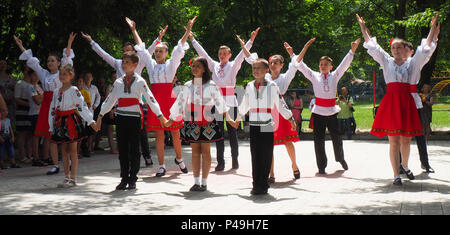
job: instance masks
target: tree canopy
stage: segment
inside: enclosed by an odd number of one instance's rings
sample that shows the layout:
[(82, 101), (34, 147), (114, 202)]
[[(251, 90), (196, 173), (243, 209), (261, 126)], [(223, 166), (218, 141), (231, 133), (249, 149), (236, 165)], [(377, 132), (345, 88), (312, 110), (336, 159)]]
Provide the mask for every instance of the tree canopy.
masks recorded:
[[(240, 47), (235, 35), (240, 35), (242, 39), (249, 40), (251, 31), (261, 27), (251, 52), (257, 52), (260, 57), (268, 58), (275, 53), (286, 57), (285, 71), (290, 60), (283, 46), (283, 42), (288, 42), (294, 49), (294, 53), (299, 53), (305, 43), (313, 37), (317, 38), (306, 54), (305, 61), (311, 68), (317, 70), (319, 58), (324, 55), (329, 55), (337, 66), (350, 48), (350, 43), (358, 37), (362, 37), (359, 26), (355, 19), (356, 12), (364, 18), (373, 35), (384, 49), (388, 51), (390, 38), (397, 37), (404, 38), (417, 46), (422, 38), (427, 36), (432, 15), (439, 11), (441, 15), (441, 34), (437, 49), (422, 75), (425, 81), (429, 81), (432, 74), (449, 68), (450, 62), (448, 55), (450, 51), (449, 43), (446, 39), (449, 35), (448, 18), (450, 3), (444, 0), (403, 0), (395, 1), (373, 0), (332, 0), (324, 1), (314, 0), (292, 1), (251, 0), (247, 1), (221, 0), (214, 1), (204, 0), (131, 0), (124, 1), (112, 0), (43, 1), (32, 0), (3, 0), (0, 4), (2, 14), (1, 23), (0, 59), (7, 59), (11, 73), (19, 73), (21, 63), (18, 59), (20, 52), (13, 39), (13, 35), (17, 35), (22, 40), (25, 47), (33, 49), (33, 54), (39, 58), (43, 67), (50, 51), (62, 52), (71, 31), (79, 33), (73, 45), (76, 56), (75, 67), (77, 72), (91, 71), (95, 77), (107, 77), (113, 70), (91, 48), (87, 41), (82, 38), (80, 32), (88, 33), (106, 51), (116, 58), (121, 58), (122, 44), (126, 41), (134, 42), (132, 35), (124, 19), (128, 17), (135, 21), (141, 38), (149, 45), (158, 35), (160, 28), (170, 25), (164, 39), (172, 48), (182, 36), (188, 20), (197, 15), (198, 17), (193, 29), (196, 38), (210, 55), (216, 59), (219, 46), (228, 44), (234, 56), (238, 54)], [(372, 71), (379, 71), (379, 66), (366, 52), (361, 45), (349, 70), (344, 76), (342, 83), (349, 83), (352, 78), (371, 79)], [(180, 80), (185, 81), (191, 78), (189, 62), (196, 54), (191, 47), (184, 58), (177, 73)], [(251, 67), (244, 62), (238, 76), (238, 84), (242, 85), (251, 80)], [(294, 80), (291, 87), (307, 84), (306, 79), (298, 72)]]

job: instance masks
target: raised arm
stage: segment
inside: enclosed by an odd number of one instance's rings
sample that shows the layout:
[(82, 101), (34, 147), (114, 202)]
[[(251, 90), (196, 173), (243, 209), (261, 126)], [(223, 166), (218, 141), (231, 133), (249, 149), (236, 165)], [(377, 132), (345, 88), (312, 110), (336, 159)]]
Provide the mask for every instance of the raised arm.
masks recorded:
[(132, 20), (127, 17), (126, 16), (125, 20), (131, 31), (135, 40), (136, 44), (138, 45), (142, 43), (142, 41), (140, 37), (137, 32), (136, 27), (136, 23)]
[(181, 40), (181, 44), (184, 45), (186, 42), (191, 33), (191, 31), (197, 17), (196, 15), (194, 18), (188, 21), (188, 23), (187, 27), (185, 27), (186, 30), (184, 35), (183, 36)]
[(19, 60), (25, 60), (27, 64), (27, 66), (34, 70), (38, 76), (42, 84), (45, 84), (46, 82), (45, 78), (50, 72), (40, 66), (39, 61), (35, 56), (34, 58), (31, 49), (25, 49), (23, 45), (21, 40), (14, 35), (14, 38), (19, 48), (21, 49), (22, 53), (19, 57)]
[(363, 34), (365, 42), (366, 42), (370, 41), (371, 35), (370, 37), (370, 32), (365, 24), (365, 23), (364, 19), (357, 14), (356, 13), (356, 18), (360, 26), (362, 34)]
[(304, 46), (302, 50), (298, 56), (297, 57), (296, 61), (299, 63), (301, 62), (299, 61), (302, 61), (307, 51), (310, 46), (316, 39), (317, 38), (313, 38), (309, 40)]
[(199, 43), (193, 36), (192, 32), (189, 37), (191, 39), (192, 43), (192, 44), (198, 55), (204, 57), (208, 62), (208, 67), (212, 72), (214, 69), (214, 64), (217, 62), (213, 60)]
[[(234, 60), (233, 67), (233, 72), (236, 73), (237, 73), (240, 68), (242, 63), (244, 60), (244, 56), (247, 57), (249, 57), (245, 55), (245, 53), (242, 49), (241, 51), (236, 57)], [(256, 37), (257, 36), (260, 29), (260, 27), (259, 26), (256, 30), (252, 31), (250, 39), (245, 45), (246, 49), (250, 50)], [(240, 41), (242, 41), (241, 39)]]
[[(75, 56), (75, 55), (72, 49), (72, 44), (77, 34), (72, 32), (70, 33), (68, 41), (67, 46), (63, 51), (63, 57), (61, 61), (61, 66), (64, 66), (70, 64), (72, 67), (73, 65), (73, 59)], [(56, 82), (59, 83), (58, 87), (61, 87), (62, 85), (58, 79)]]
[(72, 34), (70, 34), (68, 42), (65, 53), (67, 57), (68, 55), (68, 58), (71, 54), (71, 50), (72, 44), (77, 34), (72, 32), (70, 33)]
[(21, 40), (17, 37), (14, 35), (13, 37), (16, 43), (22, 52), (26, 51), (26, 50), (23, 45)]
[(309, 80), (312, 81), (314, 77), (313, 75), (314, 71), (309, 68), (303, 61), (303, 58), (310, 45), (316, 40), (316, 38), (312, 38), (307, 42), (302, 50), (295, 60), (295, 65), (300, 72)]
[(238, 36), (240, 35), (236, 35), (237, 38), (241, 46), (242, 50), (244, 53), (245, 57), (250, 57), (251, 55), (249, 51), (245, 46), (245, 44), (243, 40)]
[(101, 48), (92, 38), (89, 34), (84, 34), (86, 33), (81, 32), (83, 37), (90, 43), (93, 50), (105, 61), (112, 67), (117, 70), (116, 66), (116, 62), (117, 60)]
[(334, 72), (334, 73), (338, 80), (339, 80), (348, 68), (349, 68), (354, 57), (354, 54), (356, 50), (360, 43), (361, 39), (359, 38), (357, 39), (351, 43), (351, 51), (350, 53), (349, 51), (340, 64), (336, 69)]
[[(433, 15), (431, 23), (431, 28), (427, 38), (427, 45), (430, 46), (432, 42), (435, 37), (437, 38), (437, 35), (435, 36), (437, 30), (439, 32), (436, 34), (439, 34), (440, 30), (440, 22), (438, 27), (437, 21), (438, 23), (439, 14), (438, 12), (435, 17)], [(439, 27), (439, 30), (436, 28)]]

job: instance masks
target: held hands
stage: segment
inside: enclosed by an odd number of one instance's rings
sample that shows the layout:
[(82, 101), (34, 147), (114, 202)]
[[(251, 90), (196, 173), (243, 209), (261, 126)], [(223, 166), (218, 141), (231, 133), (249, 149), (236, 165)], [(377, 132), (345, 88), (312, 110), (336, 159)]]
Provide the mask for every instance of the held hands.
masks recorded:
[(231, 125), (233, 128), (238, 129), (239, 125), (239, 122), (234, 121), (230, 120), (227, 120), (227, 123)]
[(358, 39), (357, 39), (351, 43), (351, 49), (354, 54), (359, 45), (361, 40), (359, 37)]
[(291, 130), (295, 131), (296, 130), (296, 126), (297, 126), (294, 119), (292, 117), (290, 121), (292, 127)]
[(86, 34), (82, 32), (81, 33), (83, 37), (84, 38), (90, 43), (93, 41), (91, 36), (88, 34)]
[(173, 124), (173, 120), (169, 119), (170, 120), (165, 120), (167, 121), (163, 123), (163, 126), (167, 128), (171, 126)]
[(94, 122), (90, 124), (90, 127), (96, 132), (98, 132), (100, 129), (101, 123)]

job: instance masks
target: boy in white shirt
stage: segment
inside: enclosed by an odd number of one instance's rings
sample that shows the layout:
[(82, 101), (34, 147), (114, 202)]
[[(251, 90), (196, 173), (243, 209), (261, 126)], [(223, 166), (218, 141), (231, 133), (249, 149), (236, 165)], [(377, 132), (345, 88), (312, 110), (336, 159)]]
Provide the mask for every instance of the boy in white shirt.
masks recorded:
[(274, 121), (271, 112), (272, 109), (276, 107), (284, 118), (290, 121), (294, 131), (296, 127), (295, 122), (290, 111), (282, 98), (277, 84), (264, 76), (269, 70), (269, 63), (264, 59), (259, 58), (254, 61), (252, 65), (252, 72), (255, 79), (247, 84), (242, 102), (239, 106), (237, 118), (235, 121), (229, 121), (234, 128), (238, 128), (238, 122), (249, 111), (250, 133), (250, 148), (252, 160), (252, 166), (253, 188), (250, 194), (255, 195), (267, 194), (269, 186), (268, 181), (272, 160), (274, 145), (274, 136), (273, 129)]
[(314, 38), (307, 42), (299, 56), (297, 57), (298, 67), (307, 79), (310, 80), (313, 86), (315, 97), (315, 104), (312, 109), (312, 117), (314, 120), (314, 143), (317, 165), (319, 170), (319, 174), (326, 174), (325, 169), (327, 165), (327, 158), (325, 150), (325, 131), (327, 127), (332, 138), (334, 152), (336, 161), (341, 163), (344, 170), (348, 170), (348, 166), (344, 158), (342, 139), (339, 133), (337, 115), (340, 109), (336, 104), (337, 85), (340, 79), (348, 68), (353, 60), (354, 53), (359, 45), (360, 39), (357, 40), (351, 43), (351, 49), (347, 54), (339, 66), (333, 71), (332, 59), (327, 56), (321, 56), (319, 63), (320, 72), (316, 72), (312, 70), (303, 62), (303, 58), (308, 48), (316, 40)]
[(97, 131), (101, 124), (102, 117), (111, 110), (118, 100), (118, 106), (116, 110), (117, 129), (117, 133), (119, 149), (119, 157), (121, 169), (121, 182), (116, 188), (117, 190), (136, 189), (137, 174), (140, 167), (139, 138), (140, 130), (143, 124), (143, 115), (140, 105), (143, 95), (151, 109), (159, 119), (163, 125), (167, 122), (160, 109), (159, 105), (148, 87), (145, 80), (135, 72), (135, 68), (139, 65), (139, 56), (134, 52), (124, 52), (121, 65), (125, 75), (115, 81), (112, 90), (102, 105), (97, 121)]

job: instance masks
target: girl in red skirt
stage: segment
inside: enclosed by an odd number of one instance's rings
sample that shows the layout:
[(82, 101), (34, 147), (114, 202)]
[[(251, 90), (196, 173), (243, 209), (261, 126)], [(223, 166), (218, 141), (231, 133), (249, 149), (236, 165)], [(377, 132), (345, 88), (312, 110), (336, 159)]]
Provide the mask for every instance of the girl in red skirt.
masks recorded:
[[(364, 47), (368, 49), (368, 53), (382, 66), (384, 78), (387, 85), (387, 91), (380, 104), (370, 133), (373, 135), (380, 137), (388, 136), (390, 147), (390, 159), (394, 174), (394, 185), (402, 185), (399, 171), (400, 153), (401, 151), (402, 162), (401, 164), (410, 180), (414, 180), (414, 175), (408, 167), (408, 161), (410, 153), (410, 149), (411, 137), (422, 135), (422, 128), (413, 97), (411, 96), (409, 83), (411, 73), (416, 65), (418, 65), (417, 60), (424, 59), (415, 56), (410, 60), (406, 60), (406, 56), (405, 42), (401, 39), (394, 39), (391, 43), (391, 47), (392, 57), (381, 48), (378, 44), (375, 37), (371, 38), (368, 30), (363, 19), (357, 14), (356, 16), (365, 40)], [(427, 39), (427, 45), (430, 45), (436, 28), (436, 24), (438, 16), (433, 17), (431, 29)]]
[[(170, 110), (176, 99), (173, 89), (172, 82), (176, 74), (177, 69), (180, 64), (185, 52), (190, 47), (186, 42), (196, 18), (196, 17), (189, 21), (184, 35), (172, 52), (171, 58), (166, 60), (169, 52), (167, 43), (163, 42), (162, 43), (154, 42), (155, 46), (153, 50), (148, 51), (139, 36), (136, 29), (135, 22), (127, 18), (127, 22), (129, 25), (137, 44), (135, 48), (138, 52), (139, 56), (145, 60), (151, 86), (151, 90), (160, 106), (163, 114), (166, 117), (170, 115)], [(187, 173), (188, 170), (182, 159), (181, 151), (180, 130), (183, 126), (183, 121), (174, 121), (171, 126), (167, 127), (161, 126), (161, 123), (153, 112), (148, 112), (147, 123), (147, 131), (152, 130), (156, 132), (156, 148), (159, 164), (159, 169), (156, 175), (158, 177), (164, 176), (166, 172), (166, 167), (164, 163), (164, 131), (169, 130), (172, 136), (173, 144), (176, 154), (175, 162), (183, 173)], [(156, 60), (151, 58), (154, 51)], [(160, 36), (157, 40), (160, 40)]]
[(72, 60), (75, 56), (71, 47), (72, 43), (75, 38), (76, 34), (71, 33), (68, 42), (67, 47), (63, 51), (63, 56), (62, 61), (58, 53), (50, 53), (47, 60), (47, 64), (48, 70), (42, 68), (37, 58), (33, 56), (31, 49), (26, 50), (23, 46), (22, 41), (14, 35), (16, 43), (22, 52), (19, 58), (21, 60), (26, 60), (28, 66), (36, 72), (41, 82), (44, 93), (44, 98), (42, 102), (37, 123), (36, 129), (34, 134), (38, 136), (44, 137), (44, 147), (43, 151), (44, 155), (44, 159), (48, 159), (48, 151), (50, 146), (50, 154), (54, 165), (47, 175), (55, 174), (59, 172), (58, 157), (58, 148), (56, 144), (50, 142), (51, 134), (49, 131), (48, 118), (49, 108), (53, 95), (53, 91), (61, 87), (62, 83), (59, 79), (59, 66), (64, 66), (68, 64), (74, 65)]
[(83, 121), (96, 130), (96, 123), (93, 119), (93, 116), (86, 104), (85, 105), (84, 99), (77, 87), (72, 86), (72, 80), (75, 75), (75, 71), (71, 65), (61, 67), (59, 79), (63, 86), (55, 91), (49, 108), (48, 119), (49, 131), (51, 134), (51, 140), (53, 144), (60, 144), (65, 176), (64, 181), (57, 187), (71, 187), (76, 186), (76, 177), (78, 165), (78, 159), (77, 146), (78, 142), (87, 137), (87, 133)]
[[(192, 150), (192, 167), (194, 175), (195, 184), (191, 187), (190, 191), (203, 191), (207, 190), (207, 179), (211, 166), (210, 143), (223, 140), (223, 134), (214, 116), (216, 112), (220, 114), (226, 113), (226, 117), (230, 118), (228, 112), (230, 108), (226, 104), (217, 85), (211, 79), (211, 73), (209, 69), (207, 60), (203, 57), (198, 57), (193, 60), (192, 69), (193, 79), (184, 85), (176, 101), (170, 110), (170, 119), (166, 124), (167, 127), (182, 116), (185, 122), (181, 131), (182, 139), (190, 143)], [(200, 183), (200, 172), (202, 172), (202, 179)]]

